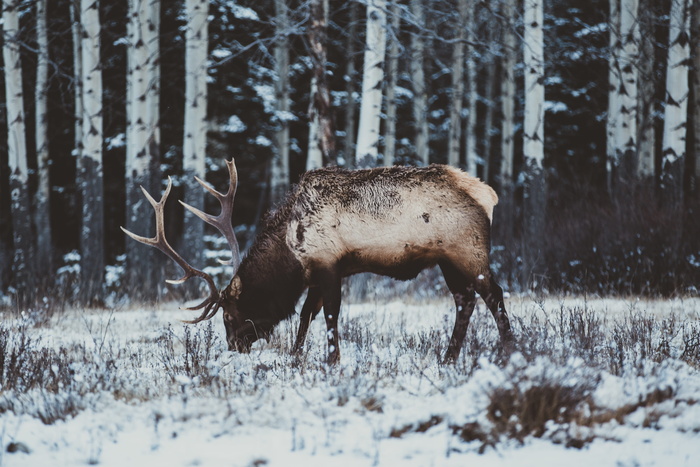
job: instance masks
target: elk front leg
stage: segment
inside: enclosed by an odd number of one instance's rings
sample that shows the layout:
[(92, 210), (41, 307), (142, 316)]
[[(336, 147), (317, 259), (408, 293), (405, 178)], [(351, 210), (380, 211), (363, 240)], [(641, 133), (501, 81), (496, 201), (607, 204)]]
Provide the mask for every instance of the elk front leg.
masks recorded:
[(300, 321), (296, 341), (293, 350), (293, 354), (298, 354), (302, 351), (308, 330), (310, 324), (319, 312), (323, 304), (323, 299), (321, 291), (318, 287), (311, 287), (308, 291), (306, 300), (305, 301), (300, 314)]
[(334, 271), (327, 271), (322, 275), (321, 282), (324, 315), (327, 327), (328, 351), (328, 358), (327, 360), (329, 364), (334, 364), (338, 363), (340, 358), (338, 330), (338, 317), (340, 309), (341, 297), (341, 283), (340, 276)]

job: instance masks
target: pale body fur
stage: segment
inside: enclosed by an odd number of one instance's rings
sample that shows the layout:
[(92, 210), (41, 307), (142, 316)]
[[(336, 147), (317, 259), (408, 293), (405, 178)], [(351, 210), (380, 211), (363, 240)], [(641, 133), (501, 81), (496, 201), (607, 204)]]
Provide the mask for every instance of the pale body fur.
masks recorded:
[(413, 278), (420, 270), (447, 260), (473, 278), (488, 271), (489, 231), (493, 210), (499, 199), (492, 188), (479, 180), (456, 168), (444, 166), (432, 166), (424, 169), (412, 169), (412, 176), (404, 176), (406, 168), (365, 171), (368, 177), (354, 176), (348, 180), (346, 173), (331, 170), (312, 173), (306, 176), (300, 185), (286, 234), (288, 246), (302, 266), (307, 284), (314, 285), (313, 270), (339, 266), (341, 276), (367, 271), (405, 279)]

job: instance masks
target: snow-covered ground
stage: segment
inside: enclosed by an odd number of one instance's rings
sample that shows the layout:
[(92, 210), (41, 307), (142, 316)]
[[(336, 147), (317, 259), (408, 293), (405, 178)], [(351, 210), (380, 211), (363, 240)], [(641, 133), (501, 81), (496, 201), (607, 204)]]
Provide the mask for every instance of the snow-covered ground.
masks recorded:
[(397, 302), (344, 305), (341, 317), (341, 364), (334, 368), (325, 366), (324, 320), (314, 321), (304, 356), (289, 355), (297, 321), (282, 324), (271, 341), (257, 343), (247, 356), (225, 350), (223, 325), (218, 315), (212, 323), (186, 327), (177, 320), (194, 317), (174, 305), (155, 310), (74, 310), (45, 319), (6, 313), (0, 317), (0, 377), (0, 466), (86, 465), (123, 466), (167, 465), (172, 466), (328, 466), (601, 465), (697, 465), (700, 458), (700, 298), (657, 301), (512, 297), (507, 302), (519, 349), (507, 359), (499, 355), (497, 334), (492, 318), (481, 302), (474, 316), (462, 355), (454, 366), (439, 365), (453, 324), (453, 306), (449, 299), (407, 304)]

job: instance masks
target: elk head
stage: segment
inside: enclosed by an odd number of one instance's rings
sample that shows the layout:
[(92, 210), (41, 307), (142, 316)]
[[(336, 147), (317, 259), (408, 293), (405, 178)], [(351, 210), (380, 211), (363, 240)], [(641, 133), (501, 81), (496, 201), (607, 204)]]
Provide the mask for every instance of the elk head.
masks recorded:
[(171, 284), (181, 284), (193, 277), (199, 277), (207, 283), (210, 293), (200, 304), (185, 309), (192, 310), (203, 310), (199, 317), (184, 322), (192, 324), (211, 319), (221, 307), (230, 350), (249, 351), (251, 345), (257, 338), (256, 331), (253, 325), (239, 315), (236, 303), (241, 292), (240, 278), (235, 274), (241, 263), (239, 248), (231, 222), (231, 218), (238, 177), (235, 162), (226, 160), (230, 180), (228, 190), (225, 194), (218, 192), (205, 182), (195, 176), (196, 181), (221, 203), (221, 213), (217, 216), (213, 216), (180, 201), (185, 208), (207, 223), (215, 227), (227, 240), (232, 253), (231, 260), (223, 263), (233, 265), (234, 276), (227, 287), (219, 291), (216, 286), (212, 277), (207, 273), (193, 267), (178, 254), (166, 240), (164, 228), (164, 207), (172, 186), (172, 181), (169, 176), (168, 186), (158, 203), (141, 185), (142, 191), (154, 209), (156, 218), (156, 235), (151, 238), (139, 236), (121, 227), (122, 231), (134, 240), (159, 249), (183, 269), (184, 275), (179, 279), (165, 281)]

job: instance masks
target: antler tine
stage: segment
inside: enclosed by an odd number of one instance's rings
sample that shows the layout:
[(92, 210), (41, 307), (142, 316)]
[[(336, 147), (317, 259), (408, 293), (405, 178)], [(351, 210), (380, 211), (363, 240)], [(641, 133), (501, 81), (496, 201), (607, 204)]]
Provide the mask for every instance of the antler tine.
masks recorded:
[(226, 262), (219, 261), (223, 264), (233, 265), (235, 271), (240, 264), (240, 253), (238, 243), (234, 233), (231, 221), (233, 206), (238, 180), (235, 162), (232, 160), (226, 162), (229, 172), (230, 183), (226, 194), (221, 193), (197, 177), (194, 177), (200, 185), (217, 199), (221, 205), (221, 213), (217, 216), (213, 216), (202, 211), (181, 201), (179, 202), (187, 209), (205, 222), (217, 228), (221, 234), (225, 237), (231, 250), (232, 256), (231, 260)]
[(193, 267), (178, 254), (171, 246), (168, 242), (165, 236), (164, 217), (164, 207), (172, 187), (172, 180), (169, 176), (168, 181), (168, 185), (164, 193), (158, 202), (151, 196), (145, 188), (141, 187), (144, 194), (154, 209), (156, 221), (156, 233), (154, 237), (150, 238), (140, 236), (133, 233), (122, 227), (120, 227), (123, 232), (133, 239), (141, 243), (154, 247), (158, 249), (175, 262), (183, 269), (184, 273), (182, 278), (175, 280), (165, 280), (171, 284), (181, 284), (193, 277), (200, 277), (206, 281), (210, 290), (210, 295), (199, 306), (189, 309), (197, 309), (205, 307), (205, 312), (198, 318), (191, 322), (197, 322), (211, 318), (218, 311), (220, 296), (219, 292), (211, 276), (204, 272)]

